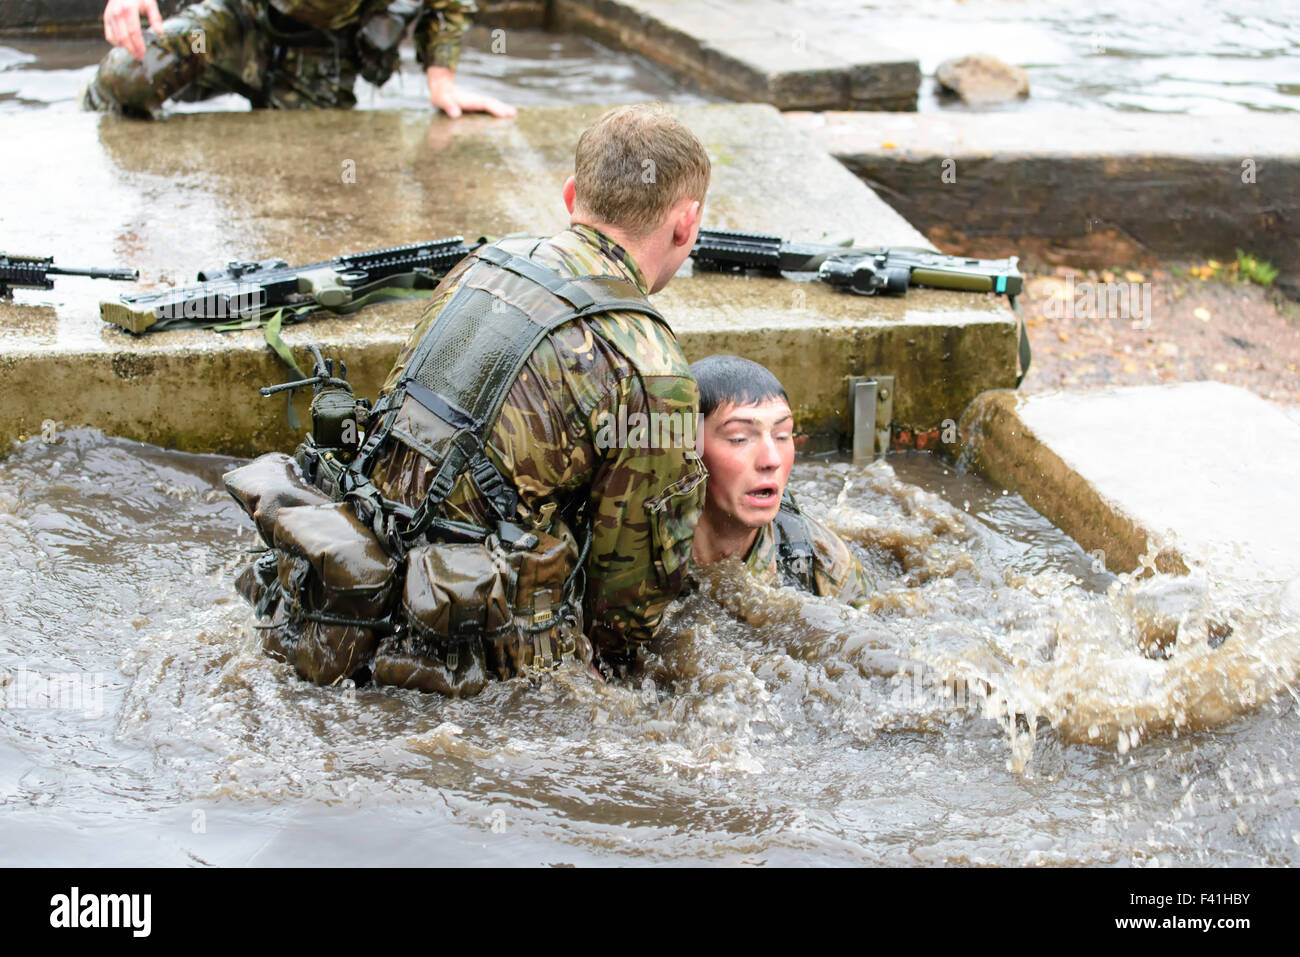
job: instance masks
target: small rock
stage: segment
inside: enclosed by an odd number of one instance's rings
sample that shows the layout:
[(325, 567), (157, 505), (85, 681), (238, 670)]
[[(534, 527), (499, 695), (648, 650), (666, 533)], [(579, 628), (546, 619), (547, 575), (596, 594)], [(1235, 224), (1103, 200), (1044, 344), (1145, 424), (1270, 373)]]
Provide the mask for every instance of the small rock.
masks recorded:
[(972, 54), (960, 58), (947, 60), (940, 64), (936, 71), (936, 77), (942, 86), (960, 96), (968, 105), (981, 105), (998, 103), (1029, 96), (1029, 83), (1026, 71), (1019, 67), (1009, 65), (988, 54)]

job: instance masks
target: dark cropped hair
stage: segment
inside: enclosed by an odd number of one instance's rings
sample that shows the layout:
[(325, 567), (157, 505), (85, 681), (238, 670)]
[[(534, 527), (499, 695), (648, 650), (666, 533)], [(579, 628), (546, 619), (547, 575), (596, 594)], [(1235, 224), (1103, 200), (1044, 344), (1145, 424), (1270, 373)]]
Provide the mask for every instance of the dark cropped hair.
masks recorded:
[(720, 405), (728, 403), (739, 405), (759, 404), (775, 398), (782, 398), (788, 403), (788, 397), (780, 382), (767, 368), (756, 362), (732, 355), (715, 354), (696, 361), (690, 368), (699, 388), (701, 402), (699, 411), (706, 417)]

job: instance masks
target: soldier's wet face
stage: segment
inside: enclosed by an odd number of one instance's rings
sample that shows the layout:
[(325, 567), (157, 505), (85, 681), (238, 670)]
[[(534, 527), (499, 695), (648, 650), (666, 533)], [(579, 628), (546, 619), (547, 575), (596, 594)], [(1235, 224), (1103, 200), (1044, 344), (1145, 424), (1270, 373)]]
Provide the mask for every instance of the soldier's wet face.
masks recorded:
[(712, 525), (740, 525), (752, 529), (764, 527), (776, 517), (794, 461), (793, 419), (787, 400), (777, 397), (754, 404), (720, 403), (704, 420), (700, 441), (700, 454), (709, 473), (705, 508)]

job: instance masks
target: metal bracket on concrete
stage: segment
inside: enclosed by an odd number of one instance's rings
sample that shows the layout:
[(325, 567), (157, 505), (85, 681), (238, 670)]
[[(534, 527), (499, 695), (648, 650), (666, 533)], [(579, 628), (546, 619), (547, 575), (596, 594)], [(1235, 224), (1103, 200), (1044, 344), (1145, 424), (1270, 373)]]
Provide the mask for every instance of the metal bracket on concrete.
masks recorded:
[(869, 460), (888, 451), (890, 447), (894, 384), (894, 376), (849, 376), (849, 389), (850, 431), (852, 435), (852, 453), (854, 461)]

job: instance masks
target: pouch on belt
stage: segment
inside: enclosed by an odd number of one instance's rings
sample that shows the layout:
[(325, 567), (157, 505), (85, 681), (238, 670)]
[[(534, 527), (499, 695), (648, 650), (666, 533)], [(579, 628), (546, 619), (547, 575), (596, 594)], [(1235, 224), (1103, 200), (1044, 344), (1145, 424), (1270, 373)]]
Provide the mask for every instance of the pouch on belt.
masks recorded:
[(435, 544), (418, 547), (408, 553), (402, 607), (407, 627), (404, 635), (383, 638), (375, 655), (373, 673), (376, 682), (466, 698), (480, 692), (488, 680), (484, 639), (510, 626), (509, 586), (511, 570), (496, 544)]
[(224, 474), (223, 482), (230, 493), (253, 520), (263, 540), (269, 545), (274, 546), (274, 528), (278, 511), (283, 508), (330, 503), (331, 499), (304, 479), (294, 459), (290, 456), (278, 452), (263, 455), (245, 465)]
[(368, 664), (380, 634), (389, 629), (388, 621), (396, 596), (397, 562), (389, 556), (371, 530), (362, 525), (347, 502), (321, 505), (280, 508), (274, 524), (274, 545), (279, 554), (278, 579), (285, 622), (302, 630), (293, 643), (291, 660), (301, 676), (318, 684), (330, 684)]
[(589, 642), (583, 634), (580, 601), (566, 599), (566, 585), (578, 559), (579, 547), (566, 526), (558, 523), (559, 537), (545, 532), (535, 532), (539, 542), (531, 549), (507, 552), (504, 557), (511, 569), (509, 596), (515, 626), (491, 637), (486, 643), (489, 667), (503, 680), (517, 675), (550, 670), (575, 653), (588, 664), (592, 657)]
[(402, 604), (406, 633), (383, 638), (376, 653), (373, 674), (377, 682), (462, 697), (479, 693), (491, 675), (504, 679), (552, 669), (577, 652), (586, 662), (591, 660), (590, 645), (582, 634), (580, 608), (576, 601), (566, 601), (566, 583), (579, 555), (576, 543), (566, 528), (560, 537), (536, 532), (537, 543), (532, 549), (504, 550), (494, 537), (483, 544), (432, 544), (413, 549), (408, 556)]

